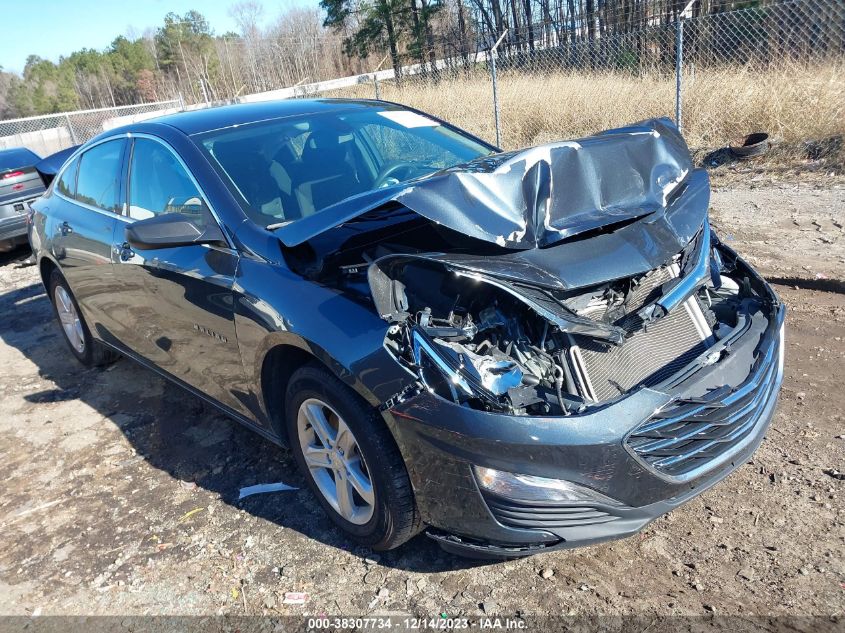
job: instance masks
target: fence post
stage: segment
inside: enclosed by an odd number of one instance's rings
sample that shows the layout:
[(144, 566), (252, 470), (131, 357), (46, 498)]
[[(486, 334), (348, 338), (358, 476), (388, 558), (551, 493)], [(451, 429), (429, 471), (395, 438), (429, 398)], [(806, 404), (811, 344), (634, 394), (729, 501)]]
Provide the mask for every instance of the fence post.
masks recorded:
[(386, 61), (390, 57), (390, 53), (387, 53), (382, 59), (376, 67), (373, 72), (373, 79), (375, 94), (375, 99), (380, 101), (380, 94), (377, 75)]
[(683, 10), (677, 15), (676, 22), (676, 88), (675, 117), (676, 125), (680, 131), (682, 127), (682, 79), (683, 57), (683, 35), (685, 18), (689, 15), (692, 8), (697, 0), (689, 0)]
[(497, 48), (509, 31), (506, 28), (502, 34), (490, 50), (491, 72), (494, 112), (494, 119), (496, 134), (496, 146), (501, 148), (500, 112), (497, 89), (497, 81), (496, 62)]
[(77, 145), (78, 143), (77, 139), (69, 114), (66, 114), (65, 117), (73, 145)]
[(679, 15), (676, 21), (676, 78), (675, 119), (676, 125), (680, 131), (682, 125), (682, 98), (681, 94), (682, 86), (682, 69), (683, 47), (683, 21)]

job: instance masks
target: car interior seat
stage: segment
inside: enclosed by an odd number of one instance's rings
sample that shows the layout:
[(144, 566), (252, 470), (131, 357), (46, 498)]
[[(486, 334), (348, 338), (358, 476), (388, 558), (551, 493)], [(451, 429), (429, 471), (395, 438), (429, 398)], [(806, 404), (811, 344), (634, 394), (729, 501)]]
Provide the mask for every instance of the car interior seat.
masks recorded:
[(362, 170), (363, 160), (355, 143), (352, 133), (330, 129), (319, 129), (311, 132), (305, 142), (299, 172), (295, 174), (296, 181), (293, 190), (303, 216), (309, 215), (343, 199), (368, 189)]
[(267, 161), (255, 148), (254, 142), (248, 138), (215, 143), (214, 155), (223, 168), (230, 176), (249, 204), (252, 210), (278, 220), (296, 219), (300, 215), (294, 197), (288, 192), (283, 191), (273, 174)]

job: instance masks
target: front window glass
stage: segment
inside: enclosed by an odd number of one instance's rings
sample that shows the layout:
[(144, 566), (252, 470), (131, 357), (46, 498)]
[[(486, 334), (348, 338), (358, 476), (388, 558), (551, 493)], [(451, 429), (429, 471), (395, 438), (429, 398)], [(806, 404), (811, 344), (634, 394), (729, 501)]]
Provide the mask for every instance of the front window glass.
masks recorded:
[(130, 163), (129, 182), (129, 216), (135, 219), (145, 219), (167, 213), (178, 213), (192, 215), (192, 220), (201, 225), (205, 219), (204, 206), (200, 193), (182, 165), (171, 151), (160, 143), (144, 138), (139, 138), (135, 140)]
[(84, 203), (107, 211), (118, 212), (119, 181), (121, 173), (124, 140), (108, 141), (95, 146), (81, 155), (74, 199)]
[(203, 134), (196, 139), (254, 221), (264, 226), (301, 219), (357, 194), (425, 176), (491, 153), (490, 148), (450, 127), (422, 115), (398, 108), (384, 107), (278, 119)]

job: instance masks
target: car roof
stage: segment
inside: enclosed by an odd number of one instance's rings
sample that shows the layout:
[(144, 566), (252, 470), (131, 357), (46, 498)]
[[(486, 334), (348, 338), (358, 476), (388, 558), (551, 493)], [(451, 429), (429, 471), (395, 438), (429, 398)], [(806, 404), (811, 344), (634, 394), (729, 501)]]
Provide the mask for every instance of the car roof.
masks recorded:
[(273, 101), (222, 106), (167, 115), (149, 120), (151, 122), (166, 124), (179, 130), (188, 135), (193, 135), (244, 124), (293, 116), (298, 116), (336, 111), (348, 111), (352, 109), (403, 109), (395, 104), (373, 100), (335, 99), (286, 99)]

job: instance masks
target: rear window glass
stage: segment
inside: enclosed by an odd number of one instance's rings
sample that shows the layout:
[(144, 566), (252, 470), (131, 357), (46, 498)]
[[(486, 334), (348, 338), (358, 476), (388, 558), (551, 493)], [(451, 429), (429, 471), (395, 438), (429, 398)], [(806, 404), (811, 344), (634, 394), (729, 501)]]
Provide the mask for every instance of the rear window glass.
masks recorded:
[(40, 159), (35, 153), (25, 148), (13, 148), (6, 150), (0, 150), (0, 171), (34, 166)]

